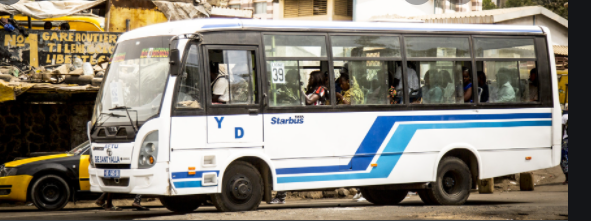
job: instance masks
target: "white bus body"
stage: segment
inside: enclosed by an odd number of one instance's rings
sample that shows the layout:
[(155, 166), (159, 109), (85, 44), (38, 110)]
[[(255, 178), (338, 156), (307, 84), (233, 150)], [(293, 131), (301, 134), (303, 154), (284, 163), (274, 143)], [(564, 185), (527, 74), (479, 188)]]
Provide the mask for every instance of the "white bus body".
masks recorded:
[[(168, 209), (180, 211), (195, 209), (189, 202), (203, 200), (202, 194), (208, 194), (215, 198), (218, 209), (228, 211), (255, 209), (251, 201), (270, 200), (270, 190), (279, 191), (351, 187), (362, 187), (367, 194), (419, 189), (436, 204), (462, 204), (466, 199), (444, 201), (436, 197), (440, 180), (438, 171), (444, 158), (454, 157), (463, 161), (470, 171), (469, 183), (472, 189), (478, 180), (551, 167), (559, 165), (561, 149), (561, 111), (558, 100), (554, 57), (548, 28), (532, 26), (468, 25), (286, 21), (268, 21), (225, 19), (199, 19), (153, 25), (125, 33), (119, 38), (118, 49), (125, 42), (139, 42), (150, 37), (166, 37), (161, 45), (140, 47), (132, 50), (168, 48), (167, 38), (177, 36), (171, 47), (179, 49), (180, 61), (186, 61), (191, 43), (197, 49), (201, 94), (195, 114), (176, 110), (176, 97), (180, 75), (165, 73), (161, 94), (142, 107), (130, 107), (128, 115), (124, 109), (112, 110), (117, 116), (95, 114), (91, 136), (93, 161), (89, 169), (91, 191), (116, 193), (157, 195), (184, 203), (185, 207), (163, 200)], [(475, 102), (469, 104), (425, 105), (403, 102), (391, 108), (368, 105), (356, 108), (333, 105), (326, 107), (270, 107), (269, 73), (263, 35), (316, 35), (330, 37), (339, 33), (347, 35), (391, 35), (403, 38), (410, 36), (465, 36), (470, 39), (472, 55), (462, 62), (480, 67), (473, 43), (478, 36), (535, 39), (536, 56), (533, 61), (539, 73), (539, 101), (532, 103), (496, 104)], [(212, 104), (208, 64), (214, 50), (223, 51), (224, 56), (232, 49), (245, 51), (256, 76), (252, 86), (258, 88), (250, 105)], [(105, 81), (100, 92), (109, 90), (121, 98), (127, 89), (117, 92), (118, 86), (110, 86), (109, 82), (127, 85), (122, 77), (117, 81)], [(235, 162), (245, 162), (255, 168), (260, 177), (248, 175), (248, 170), (231, 169), (245, 166)], [(318, 61), (333, 67), (335, 58), (330, 53)], [(129, 56), (133, 52), (116, 50), (113, 58)], [(403, 52), (396, 60), (405, 63), (412, 59)], [(143, 109), (153, 108), (154, 116), (144, 118)], [(150, 141), (157, 147), (151, 155), (145, 149)], [(373, 203), (396, 204), (373, 196)], [(140, 155), (147, 157), (143, 162), (147, 166), (140, 168)], [(115, 136), (123, 126), (127, 135)], [(111, 100), (108, 108), (117, 107), (118, 103)], [(328, 68), (328, 74), (334, 78), (334, 68)], [(419, 68), (427, 66), (418, 59)], [(96, 106), (102, 105), (100, 94)], [(139, 126), (136, 134), (132, 124)], [(403, 101), (409, 101), (408, 95), (404, 95)], [(155, 161), (149, 164), (152, 155)], [(331, 83), (329, 90), (336, 85)]]

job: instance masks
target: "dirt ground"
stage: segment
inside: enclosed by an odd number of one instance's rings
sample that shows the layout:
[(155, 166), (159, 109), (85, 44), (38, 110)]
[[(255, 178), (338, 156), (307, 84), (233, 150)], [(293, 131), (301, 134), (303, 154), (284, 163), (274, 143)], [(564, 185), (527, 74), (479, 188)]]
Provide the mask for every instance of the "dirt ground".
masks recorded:
[(204, 206), (191, 213), (185, 214), (178, 214), (172, 213), (161, 206), (159, 200), (153, 200), (142, 204), (152, 209), (148, 211), (133, 211), (130, 207), (132, 199), (115, 200), (113, 204), (123, 207), (124, 211), (116, 212), (105, 212), (88, 200), (76, 204), (70, 203), (64, 210), (52, 212), (38, 211), (34, 206), (28, 205), (0, 204), (0, 219), (20, 220), (41, 219), (63, 220), (74, 219), (96, 220), (115, 219), (182, 220), (217, 220), (224, 219), (228, 220), (251, 219), (261, 220), (274, 219), (324, 219), (363, 220), (424, 219), (453, 219), (496, 220), (500, 219), (509, 220), (537, 220), (541, 219), (564, 220), (568, 219), (568, 185), (563, 185), (564, 177), (559, 167), (533, 172), (536, 182), (535, 191), (519, 191), (518, 182), (507, 179), (497, 179), (494, 194), (483, 194), (473, 191), (467, 203), (461, 206), (425, 206), (417, 195), (411, 194), (398, 206), (377, 206), (367, 202), (356, 202), (347, 198), (335, 199), (288, 199), (286, 204), (280, 205), (268, 205), (263, 202), (257, 211), (227, 213), (217, 212), (214, 206)]

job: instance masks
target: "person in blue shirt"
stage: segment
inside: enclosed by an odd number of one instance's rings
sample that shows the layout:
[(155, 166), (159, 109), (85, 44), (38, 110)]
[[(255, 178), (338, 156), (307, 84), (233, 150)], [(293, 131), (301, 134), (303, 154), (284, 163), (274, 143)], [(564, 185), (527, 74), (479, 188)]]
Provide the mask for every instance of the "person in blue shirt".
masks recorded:
[(464, 90), (464, 103), (473, 103), (473, 93), (472, 80), (469, 69), (465, 67), (462, 67), (463, 82)]

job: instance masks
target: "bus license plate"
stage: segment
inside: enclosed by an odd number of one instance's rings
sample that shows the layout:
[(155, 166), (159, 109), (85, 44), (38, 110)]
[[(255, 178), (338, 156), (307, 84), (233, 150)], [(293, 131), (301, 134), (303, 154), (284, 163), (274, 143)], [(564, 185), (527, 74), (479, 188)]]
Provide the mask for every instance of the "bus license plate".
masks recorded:
[(104, 170), (104, 177), (107, 178), (119, 178), (120, 176), (120, 170)]

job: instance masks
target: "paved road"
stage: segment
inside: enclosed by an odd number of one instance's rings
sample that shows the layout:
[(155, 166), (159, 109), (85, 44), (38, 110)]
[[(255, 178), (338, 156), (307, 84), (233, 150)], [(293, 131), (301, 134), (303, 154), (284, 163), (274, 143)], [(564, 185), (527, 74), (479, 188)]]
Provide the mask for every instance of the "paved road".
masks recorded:
[[(151, 207), (150, 211), (143, 212), (133, 211), (128, 207), (118, 212), (106, 212), (89, 203), (70, 205), (64, 211), (48, 212), (36, 211), (33, 206), (5, 207), (0, 207), (0, 219), (21, 220), (62, 220), (133, 219), (181, 220), (228, 219), (365, 219), (559, 219), (568, 219), (568, 186), (556, 182), (537, 186), (535, 191), (531, 192), (512, 191), (504, 192), (498, 191), (493, 194), (480, 194), (473, 192), (465, 206), (425, 206), (417, 196), (410, 196), (397, 206), (376, 206), (366, 202), (354, 202), (348, 199), (298, 200), (291, 200), (283, 205), (270, 205), (264, 204), (256, 211), (228, 213), (217, 212), (214, 207), (203, 207), (189, 214), (174, 214), (159, 205), (159, 201), (149, 202), (144, 205)], [(115, 203), (119, 206), (130, 205), (131, 200), (122, 200)]]

